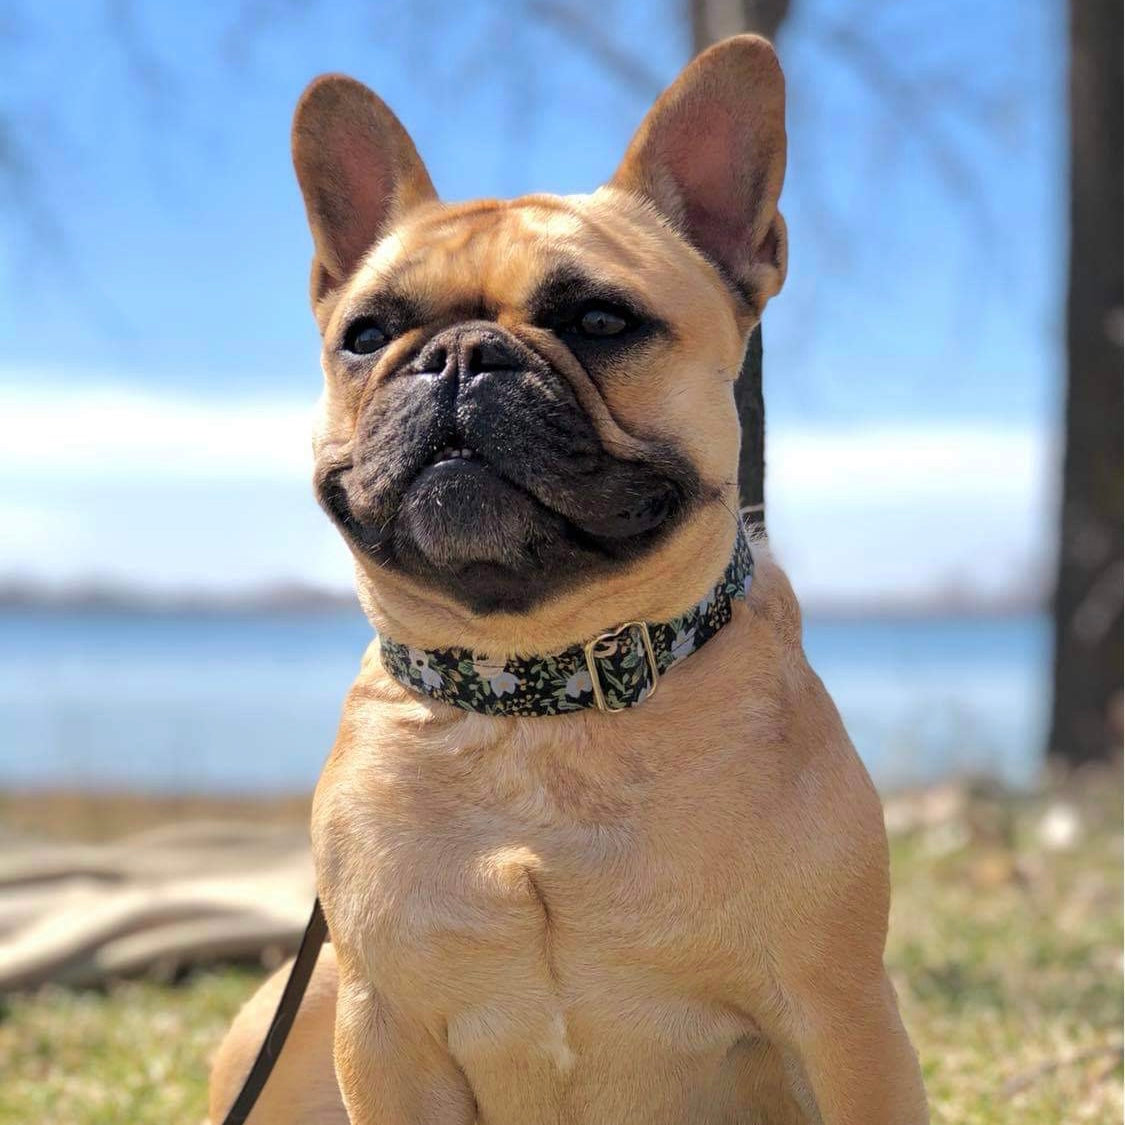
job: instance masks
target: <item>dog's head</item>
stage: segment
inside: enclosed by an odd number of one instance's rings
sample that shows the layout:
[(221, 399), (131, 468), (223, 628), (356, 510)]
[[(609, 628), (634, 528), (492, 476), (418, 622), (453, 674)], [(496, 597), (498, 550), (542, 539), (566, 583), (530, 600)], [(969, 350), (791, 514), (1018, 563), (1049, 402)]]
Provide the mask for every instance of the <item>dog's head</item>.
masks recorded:
[(386, 105), (363, 85), (342, 76), (321, 77), (306, 90), (295, 115), (292, 151), (315, 243), (311, 295), (322, 338), (326, 386), (316, 444), (316, 492), (356, 556), (361, 596), (376, 625), (401, 639), (516, 651), (570, 643), (623, 619), (671, 617), (699, 598), (724, 567), (734, 538), (739, 431), (732, 391), (748, 333), (785, 277), (786, 236), (777, 206), (785, 164), (784, 87), (775, 55), (764, 39), (739, 36), (698, 57), (654, 105), (609, 184), (590, 195), (441, 204), (409, 135)]

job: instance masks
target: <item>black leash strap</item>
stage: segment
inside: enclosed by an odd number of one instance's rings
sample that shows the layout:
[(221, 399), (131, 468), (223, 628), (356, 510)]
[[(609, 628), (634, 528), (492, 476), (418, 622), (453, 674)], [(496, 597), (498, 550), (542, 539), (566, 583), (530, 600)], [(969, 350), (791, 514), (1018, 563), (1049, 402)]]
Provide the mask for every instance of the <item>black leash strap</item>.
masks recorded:
[(315, 902), (292, 968), (269, 1028), (258, 1054), (242, 1088), (221, 1125), (244, 1125), (269, 1077), (280, 1055), (316, 964), (321, 948), (328, 938), (327, 923), (318, 897)]

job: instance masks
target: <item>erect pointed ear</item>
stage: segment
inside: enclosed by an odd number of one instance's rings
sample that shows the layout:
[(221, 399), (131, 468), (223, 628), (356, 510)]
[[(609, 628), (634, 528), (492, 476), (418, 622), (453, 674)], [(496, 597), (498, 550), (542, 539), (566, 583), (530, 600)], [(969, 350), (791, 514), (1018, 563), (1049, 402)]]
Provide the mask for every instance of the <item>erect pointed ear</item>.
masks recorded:
[(342, 75), (324, 75), (314, 80), (305, 90), (296, 108), (292, 130), (292, 156), (304, 200), (315, 248), (311, 286), (314, 304), (350, 276), (367, 250), (410, 208), (437, 198), (431, 180), (406, 130), (385, 103), (362, 83)]
[(777, 208), (786, 163), (785, 96), (783, 76), (774, 50), (764, 38), (744, 34), (720, 42), (697, 57), (658, 100), (635, 135), (611, 184), (645, 196), (715, 265), (756, 316), (784, 282), (787, 262), (786, 226)]

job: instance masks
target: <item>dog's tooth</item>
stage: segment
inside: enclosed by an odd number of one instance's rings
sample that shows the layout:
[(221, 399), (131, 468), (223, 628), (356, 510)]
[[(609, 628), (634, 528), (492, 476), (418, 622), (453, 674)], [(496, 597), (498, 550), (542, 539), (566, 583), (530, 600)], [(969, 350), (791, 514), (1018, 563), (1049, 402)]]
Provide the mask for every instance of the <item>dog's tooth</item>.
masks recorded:
[(474, 459), (478, 456), (474, 450), (467, 448), (456, 448), (452, 446), (447, 446), (434, 456), (432, 464), (445, 460), (454, 459)]

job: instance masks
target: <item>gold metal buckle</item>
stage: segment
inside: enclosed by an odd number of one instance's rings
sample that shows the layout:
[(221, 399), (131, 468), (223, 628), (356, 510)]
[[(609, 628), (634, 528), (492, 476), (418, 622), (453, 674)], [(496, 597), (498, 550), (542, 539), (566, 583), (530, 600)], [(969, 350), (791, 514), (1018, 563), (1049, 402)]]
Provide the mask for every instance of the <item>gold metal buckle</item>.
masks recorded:
[(659, 671), (648, 626), (644, 620), (627, 621), (615, 629), (601, 634), (585, 644), (584, 651), (588, 671), (590, 675), (596, 708), (604, 712), (613, 713), (627, 709), (628, 705), (617, 707), (608, 707), (601, 684), (596, 659), (611, 656), (617, 651), (615, 643), (607, 649), (608, 642), (614, 641), (628, 630), (635, 628), (640, 629), (651, 682), (651, 689), (645, 697), (646, 701), (656, 690), (659, 679)]

